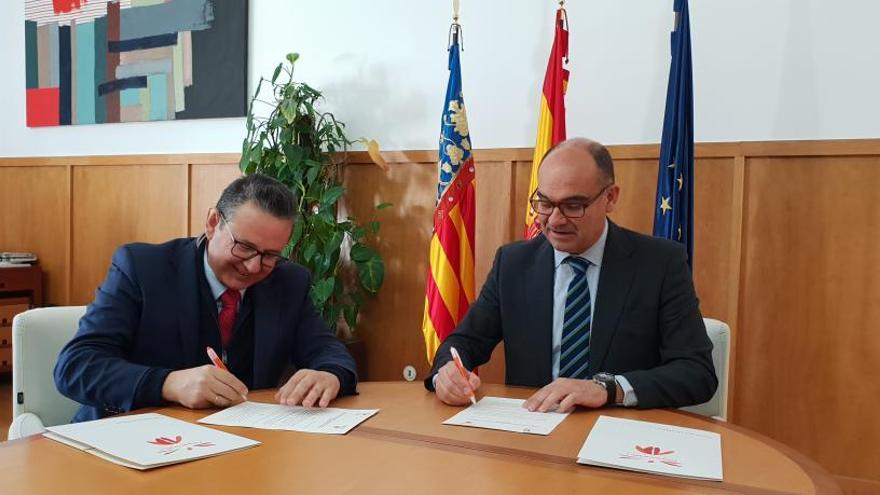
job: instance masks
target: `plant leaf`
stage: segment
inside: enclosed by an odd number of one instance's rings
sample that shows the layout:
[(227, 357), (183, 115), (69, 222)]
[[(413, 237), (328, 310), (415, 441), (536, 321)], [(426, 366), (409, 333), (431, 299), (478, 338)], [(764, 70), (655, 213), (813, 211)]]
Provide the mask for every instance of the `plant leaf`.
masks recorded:
[(313, 300), (319, 308), (326, 302), (333, 290), (335, 283), (335, 279), (332, 277), (327, 277), (316, 282), (313, 287)]
[(360, 309), (358, 305), (354, 304), (345, 307), (343, 310), (345, 320), (348, 325), (350, 329), (354, 330), (357, 322), (357, 317)]
[(301, 219), (297, 219), (294, 223), (293, 231), (290, 242), (291, 245), (296, 246), (302, 237), (304, 225), (305, 222)]
[(380, 258), (377, 252), (369, 247), (361, 243), (357, 243), (352, 246), (350, 253), (351, 259), (357, 263), (363, 263), (368, 261), (373, 258)]
[(373, 163), (378, 166), (384, 171), (387, 172), (390, 168), (388, 164), (381, 155), (379, 145), (377, 141), (373, 139), (362, 138), (361, 138), (356, 141), (365, 145), (368, 155)]
[(310, 241), (303, 251), (303, 258), (307, 263), (312, 260), (317, 251), (317, 247), (313, 240), (309, 238), (309, 242)]
[(383, 202), (376, 206), (376, 210), (380, 210), (379, 211), (389, 208), (393, 206), (393, 204), (388, 202)]
[(330, 256), (339, 250), (343, 239), (343, 231), (335, 231), (329, 241), (324, 245), (324, 252), (325, 256)]
[(358, 275), (361, 283), (365, 290), (371, 293), (376, 293), (382, 285), (384, 278), (384, 263), (381, 257), (377, 255), (362, 263), (358, 263)]
[(309, 168), (306, 174), (306, 184), (310, 185), (315, 182), (317, 176), (320, 171), (320, 167), (315, 166)]
[(325, 208), (330, 206), (336, 203), (339, 198), (345, 193), (345, 188), (342, 186), (334, 186), (329, 189), (325, 191), (321, 199), (322, 207)]

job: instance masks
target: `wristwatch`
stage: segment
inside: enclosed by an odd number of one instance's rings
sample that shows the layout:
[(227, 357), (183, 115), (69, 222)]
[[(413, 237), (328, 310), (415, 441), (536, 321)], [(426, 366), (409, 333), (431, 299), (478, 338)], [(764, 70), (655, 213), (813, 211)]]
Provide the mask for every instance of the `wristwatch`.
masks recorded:
[(599, 372), (594, 375), (592, 379), (593, 381), (604, 388), (607, 394), (607, 400), (606, 405), (614, 405), (616, 402), (617, 384), (614, 375), (604, 372)]

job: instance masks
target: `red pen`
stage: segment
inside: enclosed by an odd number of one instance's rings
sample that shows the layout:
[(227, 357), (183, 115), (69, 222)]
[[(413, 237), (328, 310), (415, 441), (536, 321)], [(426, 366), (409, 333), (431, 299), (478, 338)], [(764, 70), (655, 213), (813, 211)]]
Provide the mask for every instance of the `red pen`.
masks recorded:
[[(225, 371), (229, 371), (223, 362), (212, 348), (209, 345), (206, 349), (207, 354), (212, 363), (217, 367)], [(247, 401), (247, 397), (243, 394), (241, 396), (244, 401)]]
[(469, 397), (473, 405), (475, 405), (476, 401), (473, 389), (470, 388), (469, 376), (463, 364), (459, 354), (454, 347), (450, 347), (450, 351), (454, 362), (458, 370), (470, 389)]

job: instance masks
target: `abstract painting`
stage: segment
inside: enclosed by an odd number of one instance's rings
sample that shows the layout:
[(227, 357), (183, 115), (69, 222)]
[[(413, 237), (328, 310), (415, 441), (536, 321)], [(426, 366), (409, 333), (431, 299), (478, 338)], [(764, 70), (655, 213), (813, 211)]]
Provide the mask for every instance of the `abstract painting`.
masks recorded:
[(247, 101), (247, 52), (248, 0), (25, 0), (26, 100), (26, 122), (29, 127), (245, 116)]

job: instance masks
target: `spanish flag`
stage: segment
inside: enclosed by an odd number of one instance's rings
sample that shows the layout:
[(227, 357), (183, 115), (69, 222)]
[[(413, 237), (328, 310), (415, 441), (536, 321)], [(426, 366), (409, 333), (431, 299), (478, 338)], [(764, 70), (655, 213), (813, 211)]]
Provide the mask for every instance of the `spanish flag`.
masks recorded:
[(440, 344), (455, 328), (463, 318), (474, 299), (474, 278), (475, 172), (465, 108), (462, 94), (459, 52), (460, 26), (455, 22), (452, 29), (452, 43), (449, 49), (449, 77), (446, 96), (442, 114), (438, 164), (439, 172), (437, 198), (433, 220), (433, 233), (430, 244), (429, 257), (429, 268), (426, 279), (426, 297), (422, 329), (425, 339), (428, 363), (432, 363), (436, 351)]
[[(557, 11), (555, 23), (555, 36), (544, 79), (536, 142), (534, 150), (528, 198), (532, 196), (537, 188), (538, 174), (540, 163), (545, 153), (553, 146), (566, 139), (564, 95), (566, 91), (570, 72), (562, 66), (568, 63), (568, 54), (569, 38), (567, 14), (564, 8), (560, 7)], [(527, 200), (525, 221), (524, 238), (531, 239), (541, 231), (536, 222), (536, 217)]]

